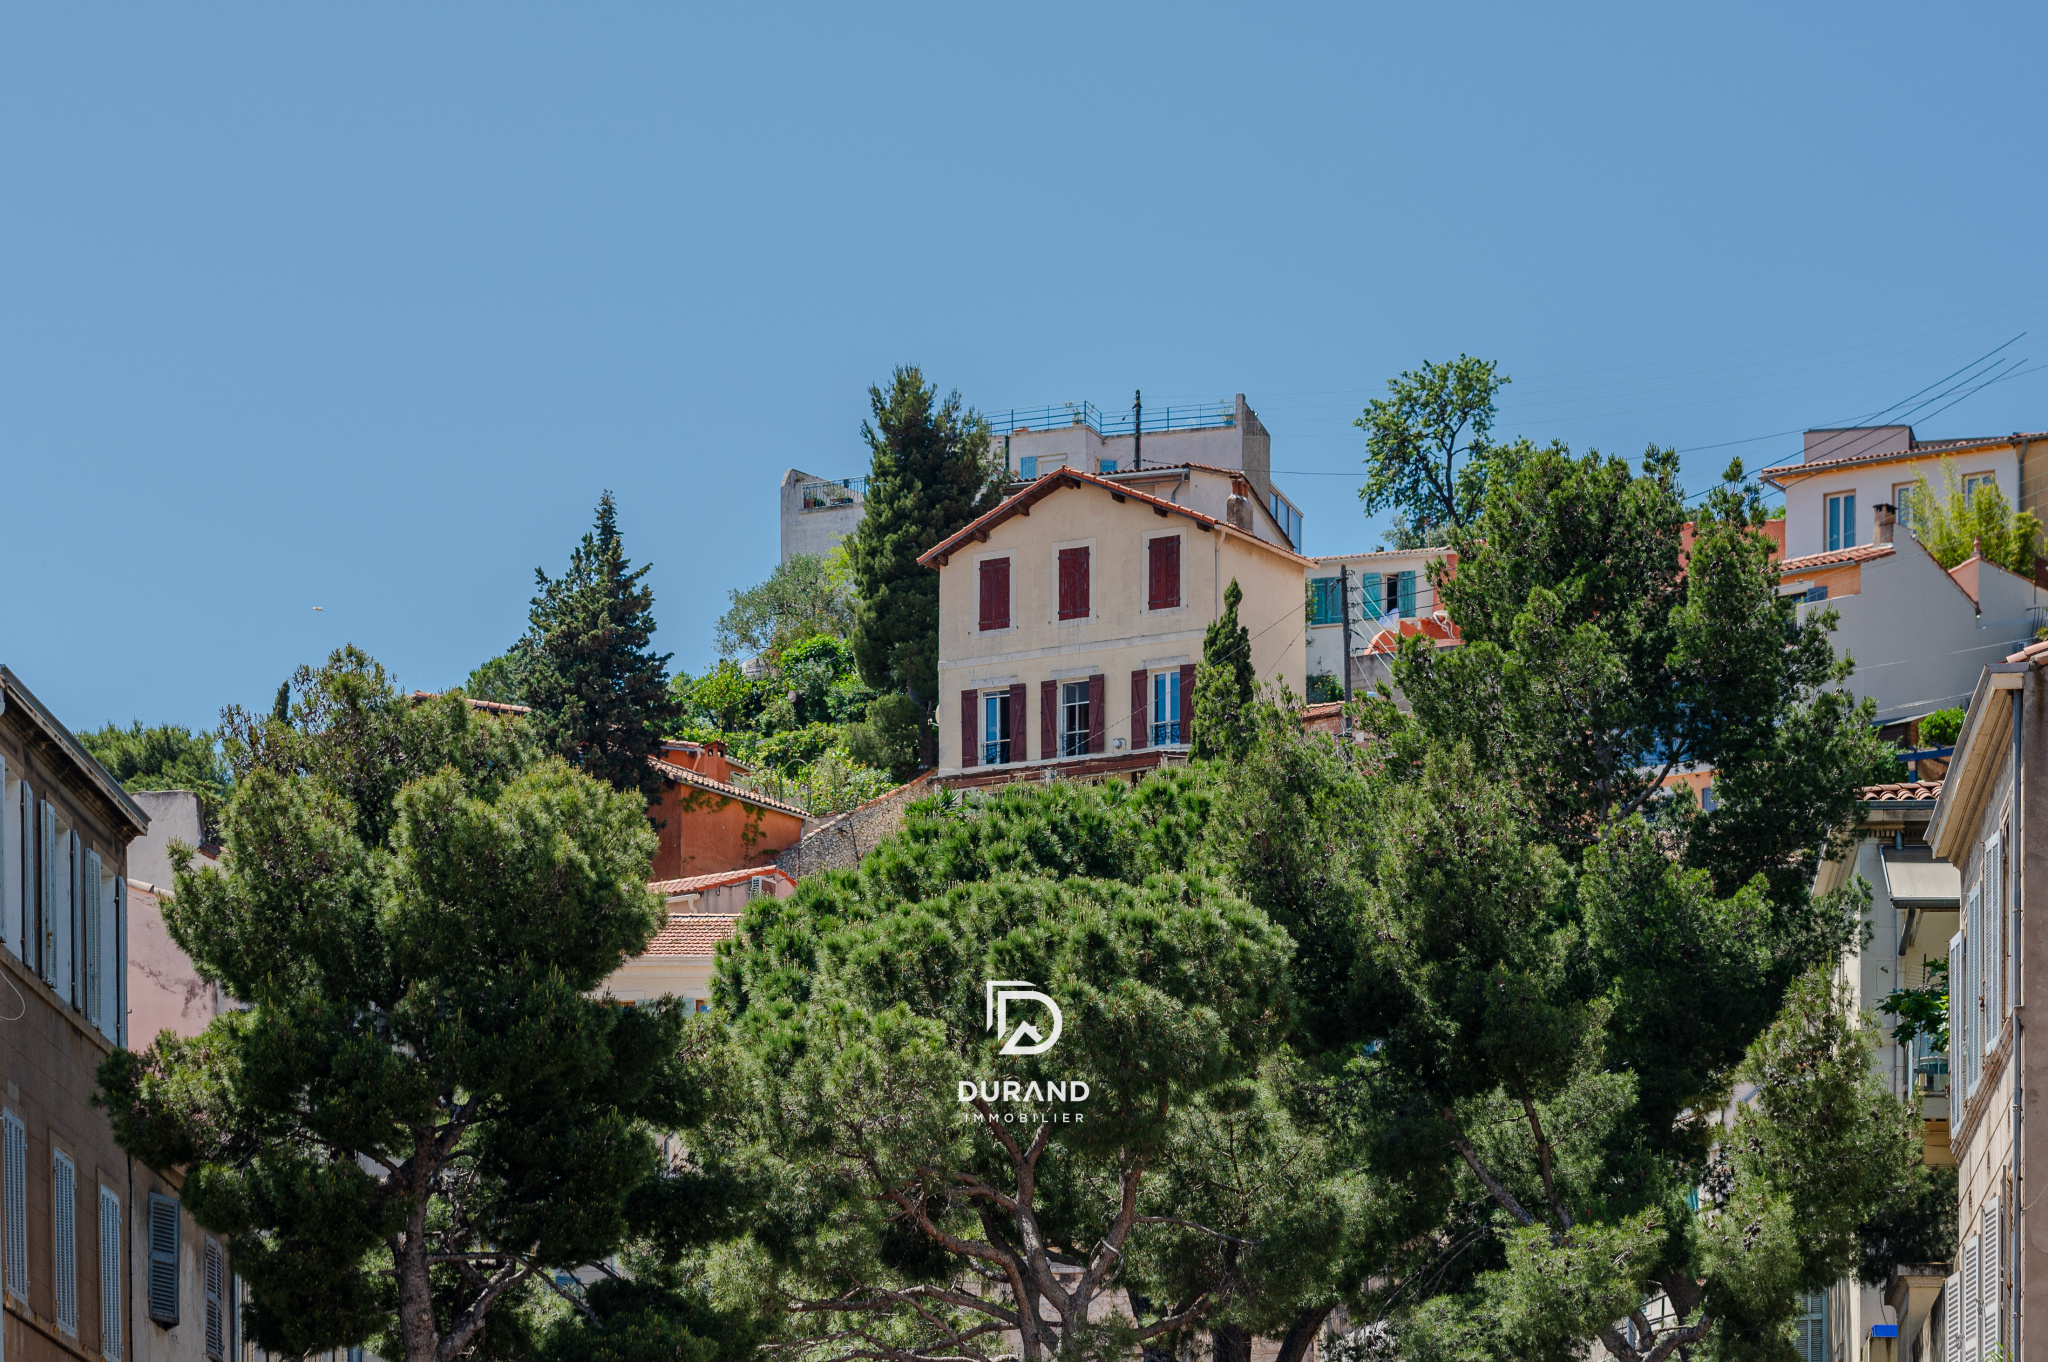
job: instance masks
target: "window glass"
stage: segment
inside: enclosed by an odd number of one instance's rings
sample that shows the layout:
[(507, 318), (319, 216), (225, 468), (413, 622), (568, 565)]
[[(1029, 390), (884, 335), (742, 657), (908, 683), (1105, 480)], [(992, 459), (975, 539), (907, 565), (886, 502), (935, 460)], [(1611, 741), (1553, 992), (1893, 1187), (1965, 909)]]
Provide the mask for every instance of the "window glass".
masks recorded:
[(1022, 479), (1035, 479), (1038, 475), (1038, 456), (1020, 456), (1019, 463), (1019, 474)]
[(1091, 726), (1090, 681), (1084, 680), (1061, 683), (1060, 752), (1062, 756), (1084, 755), (1087, 751)]
[(1963, 482), (1963, 489), (1966, 506), (1971, 501), (1980, 487), (1996, 487), (1995, 475), (1988, 473), (1965, 475)]
[(984, 693), (982, 698), (983, 714), (982, 764), (1003, 764), (1011, 761), (1011, 709), (1008, 690)]
[(1912, 482), (1894, 484), (1892, 490), (1892, 500), (1896, 513), (1896, 525), (1910, 534), (1912, 526), (1911, 508), (1912, 504), (1912, 494), (1917, 484)]
[(1181, 698), (1181, 679), (1178, 670), (1153, 674), (1152, 678), (1151, 725), (1151, 745), (1158, 746), (1178, 744), (1182, 741), (1180, 720)]
[(1827, 551), (1831, 552), (1856, 546), (1856, 499), (1853, 493), (1833, 495), (1826, 498)]

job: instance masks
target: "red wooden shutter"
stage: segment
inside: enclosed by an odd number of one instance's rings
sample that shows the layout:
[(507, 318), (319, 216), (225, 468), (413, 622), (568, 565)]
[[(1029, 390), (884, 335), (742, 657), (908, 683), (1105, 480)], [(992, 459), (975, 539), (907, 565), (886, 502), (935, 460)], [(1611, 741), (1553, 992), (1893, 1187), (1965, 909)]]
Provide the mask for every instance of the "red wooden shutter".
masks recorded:
[(1021, 683), (1013, 683), (1009, 690), (1010, 738), (1010, 761), (1021, 762), (1027, 760), (1028, 746), (1027, 736), (1026, 687)]
[(1180, 724), (1180, 742), (1187, 745), (1192, 743), (1196, 667), (1192, 664), (1185, 664), (1180, 667), (1181, 694), (1178, 719)]
[(1104, 736), (1106, 724), (1106, 677), (1098, 672), (1089, 678), (1090, 712), (1090, 730), (1086, 749), (1092, 753), (1101, 753), (1104, 749)]
[(1130, 680), (1132, 728), (1131, 747), (1135, 750), (1148, 746), (1148, 706), (1149, 672), (1142, 670), (1133, 670)]
[(1010, 560), (1006, 558), (983, 560), (979, 567), (980, 599), (980, 630), (985, 631), (1008, 629), (1011, 621), (1010, 586)]
[(1163, 536), (1149, 540), (1149, 587), (1148, 608), (1155, 610), (1174, 608), (1181, 604), (1180, 541), (1179, 536)]
[(1086, 546), (1059, 550), (1058, 558), (1059, 616), (1061, 620), (1085, 618), (1090, 611), (1089, 550)]
[(1058, 684), (1055, 680), (1047, 680), (1041, 683), (1041, 715), (1039, 756), (1042, 760), (1058, 756), (1057, 735)]
[(979, 694), (975, 689), (961, 691), (961, 702), (962, 768), (978, 764), (979, 735), (976, 710)]

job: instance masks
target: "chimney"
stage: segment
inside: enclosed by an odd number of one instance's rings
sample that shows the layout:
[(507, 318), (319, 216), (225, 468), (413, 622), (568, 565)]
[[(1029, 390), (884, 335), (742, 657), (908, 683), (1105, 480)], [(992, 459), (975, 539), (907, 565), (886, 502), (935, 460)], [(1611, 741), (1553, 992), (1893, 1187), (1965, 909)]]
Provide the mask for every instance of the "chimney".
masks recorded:
[(1239, 494), (1233, 494), (1226, 499), (1226, 523), (1247, 533), (1253, 533), (1251, 505), (1249, 498)]
[(1894, 542), (1894, 537), (1896, 518), (1896, 506), (1880, 503), (1873, 505), (1873, 543), (1885, 544)]

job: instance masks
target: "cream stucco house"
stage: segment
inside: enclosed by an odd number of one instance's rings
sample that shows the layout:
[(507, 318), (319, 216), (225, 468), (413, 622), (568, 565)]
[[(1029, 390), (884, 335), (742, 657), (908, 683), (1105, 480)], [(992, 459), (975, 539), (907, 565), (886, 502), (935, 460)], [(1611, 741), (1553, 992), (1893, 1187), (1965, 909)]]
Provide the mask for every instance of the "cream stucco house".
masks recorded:
[(1183, 760), (1192, 736), (1193, 677), (1207, 626), (1219, 616), (1228, 582), (1237, 579), (1243, 594), (1238, 617), (1249, 631), (1252, 662), (1260, 682), (1283, 682), (1298, 696), (1305, 688), (1304, 577), (1312, 561), (1257, 533), (1256, 490), (1240, 470), (1181, 467), (1156, 492), (1068, 467), (1043, 475), (919, 559), (940, 570), (938, 779), (949, 785), (980, 784), (1048, 774), (1107, 775)]
[(709, 1007), (717, 946), (733, 935), (738, 918), (749, 901), (762, 896), (787, 897), (795, 893), (795, 881), (788, 873), (773, 867), (756, 867), (653, 882), (647, 887), (664, 896), (668, 917), (643, 954), (625, 961), (607, 982), (606, 989), (618, 1001), (632, 1003), (674, 996), (700, 1012)]

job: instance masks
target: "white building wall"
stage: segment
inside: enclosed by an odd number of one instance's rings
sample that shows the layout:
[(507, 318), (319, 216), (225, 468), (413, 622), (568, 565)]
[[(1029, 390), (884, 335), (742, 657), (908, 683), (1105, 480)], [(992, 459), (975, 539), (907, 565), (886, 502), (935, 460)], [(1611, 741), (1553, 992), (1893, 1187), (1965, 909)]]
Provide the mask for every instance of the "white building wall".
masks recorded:
[[(1872, 505), (1897, 503), (1897, 487), (1925, 475), (1938, 494), (1942, 485), (1939, 453), (1923, 457), (1849, 467), (1802, 478), (1786, 490), (1786, 556), (1794, 558), (1827, 551), (1827, 498), (1849, 491), (1856, 496), (1856, 544), (1873, 543)], [(2002, 494), (2016, 510), (2020, 505), (2018, 453), (2010, 446), (1951, 455), (1959, 481), (1970, 474), (1992, 473)]]
[(798, 553), (822, 557), (833, 551), (864, 517), (864, 495), (857, 489), (843, 489), (830, 495), (835, 500), (842, 495), (846, 498), (843, 504), (806, 509), (806, 485), (831, 481), (800, 470), (790, 469), (785, 473), (780, 490), (780, 559), (785, 562)]

